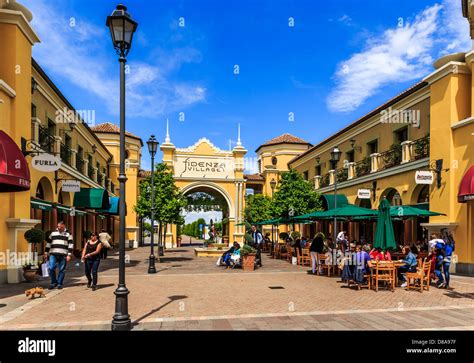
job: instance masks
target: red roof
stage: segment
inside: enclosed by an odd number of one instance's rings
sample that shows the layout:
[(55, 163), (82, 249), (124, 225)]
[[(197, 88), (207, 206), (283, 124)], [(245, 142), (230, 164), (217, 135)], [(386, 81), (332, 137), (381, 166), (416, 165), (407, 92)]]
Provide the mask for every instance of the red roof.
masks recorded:
[(311, 146), (312, 145), (308, 142), (302, 139), (292, 135), (288, 133), (285, 133), (270, 140), (259, 146), (256, 151), (265, 146), (280, 144), (298, 144)]
[[(91, 127), (91, 130), (96, 133), (103, 133), (120, 134), (120, 127), (110, 122), (105, 122)], [(141, 141), (141, 138), (127, 131), (125, 131), (125, 135), (133, 138), (138, 139)]]
[(259, 174), (245, 174), (244, 177), (246, 179), (249, 181), (262, 181), (266, 180)]
[(30, 189), (30, 174), (27, 162), (22, 152), (12, 138), (3, 131), (0, 130), (0, 192), (8, 192), (25, 191)]
[(464, 175), (460, 184), (458, 195), (458, 202), (463, 203), (464, 203), (468, 201), (474, 200), (474, 165), (472, 165)]

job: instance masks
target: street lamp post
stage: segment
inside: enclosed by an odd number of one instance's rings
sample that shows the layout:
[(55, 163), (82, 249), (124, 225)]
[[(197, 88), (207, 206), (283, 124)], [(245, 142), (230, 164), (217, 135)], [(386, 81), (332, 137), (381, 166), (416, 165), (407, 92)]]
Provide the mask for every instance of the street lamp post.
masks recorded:
[(151, 223), (152, 229), (150, 245), (151, 245), (151, 249), (149, 259), (149, 263), (148, 274), (156, 273), (155, 263), (154, 248), (154, 188), (154, 158), (156, 154), (157, 150), (159, 144), (154, 135), (152, 135), (147, 142), (148, 148), (151, 158)]
[(273, 197), (277, 182), (276, 183), (275, 179), (272, 178), (271, 182), (270, 180), (270, 185), (272, 192), (272, 197)]
[[(338, 147), (337, 145), (331, 152), (331, 160), (333, 164), (334, 176), (334, 207), (336, 210), (337, 206), (337, 164), (340, 159), (342, 153)], [(334, 247), (338, 246), (337, 245), (337, 217), (334, 217)]]
[(132, 19), (125, 6), (119, 4), (111, 15), (107, 17), (106, 25), (109, 27), (114, 47), (119, 56), (120, 70), (120, 163), (118, 180), (120, 184), (119, 189), (119, 282), (117, 288), (114, 293), (116, 297), (115, 304), (115, 312), (112, 322), (112, 330), (130, 330), (132, 325), (128, 309), (128, 297), (129, 291), (125, 284), (125, 212), (126, 208), (125, 201), (125, 184), (127, 180), (125, 172), (125, 159), (126, 155), (125, 146), (125, 67), (126, 59), (131, 47), (133, 35), (136, 30), (138, 24)]

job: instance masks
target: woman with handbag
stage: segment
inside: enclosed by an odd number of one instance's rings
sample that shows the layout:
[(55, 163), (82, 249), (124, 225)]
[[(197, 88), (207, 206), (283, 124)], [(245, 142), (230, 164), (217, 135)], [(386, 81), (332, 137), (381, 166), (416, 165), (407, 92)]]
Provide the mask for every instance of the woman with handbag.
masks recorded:
[(92, 291), (95, 291), (97, 287), (98, 274), (98, 270), (100, 262), (100, 255), (102, 247), (102, 243), (98, 239), (98, 235), (95, 231), (90, 235), (90, 240), (88, 240), (82, 252), (82, 256), (81, 260), (85, 263), (85, 273), (88, 281), (87, 286), (88, 288), (92, 288)]
[(108, 250), (109, 249), (112, 247), (110, 243), (111, 239), (111, 237), (103, 228), (101, 232), (99, 235), (99, 239), (103, 246), (102, 247), (101, 253), (100, 256), (102, 259), (106, 259)]

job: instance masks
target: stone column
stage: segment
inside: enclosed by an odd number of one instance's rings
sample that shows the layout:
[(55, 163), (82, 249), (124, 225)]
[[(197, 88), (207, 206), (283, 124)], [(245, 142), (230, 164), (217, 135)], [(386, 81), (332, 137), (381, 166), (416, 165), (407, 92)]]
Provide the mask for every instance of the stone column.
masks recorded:
[(32, 124), (33, 126), (32, 133), (31, 137), (35, 144), (39, 144), (39, 132), (40, 120), (36, 117), (32, 117)]
[(60, 150), (62, 139), (60, 136), (54, 136), (54, 140), (55, 140), (54, 144), (54, 148), (53, 150), (56, 155), (60, 155)]
[(97, 167), (93, 167), (93, 176), (92, 178), (94, 182), (97, 182), (98, 178), (98, 172), (99, 172)]
[(413, 142), (411, 141), (405, 141), (401, 143), (402, 149), (402, 159), (401, 164), (403, 164), (411, 161), (413, 156)]
[(334, 185), (336, 178), (336, 170), (332, 169), (334, 170), (329, 170), (329, 185)]
[(77, 150), (73, 149), (71, 149), (71, 161), (70, 159), (71, 164), (70, 166), (74, 168), (76, 168), (77, 152)]
[(319, 189), (320, 187), (321, 178), (323, 178), (319, 175), (318, 175), (314, 177), (314, 181), (315, 189)]
[(83, 167), (82, 174), (87, 176), (88, 168), (89, 160), (87, 159), (83, 159)]
[(379, 167), (379, 159), (380, 153), (374, 153), (370, 155), (371, 161), (371, 168), (370, 172), (372, 173), (378, 171)]
[(355, 176), (356, 178), (355, 162), (350, 162), (347, 164), (348, 168), (348, 180), (353, 179)]

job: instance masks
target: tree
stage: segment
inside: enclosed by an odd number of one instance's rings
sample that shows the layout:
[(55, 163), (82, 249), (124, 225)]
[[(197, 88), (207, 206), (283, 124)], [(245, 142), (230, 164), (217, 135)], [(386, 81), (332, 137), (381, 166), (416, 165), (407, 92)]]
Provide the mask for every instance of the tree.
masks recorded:
[[(170, 170), (166, 164), (162, 163), (156, 165), (154, 179), (154, 218), (159, 224), (159, 237), (158, 244), (161, 245), (161, 236), (164, 224), (166, 232), (166, 225), (170, 223), (181, 224), (185, 221), (181, 215), (181, 210), (188, 205), (186, 199), (175, 184), (174, 178)], [(151, 193), (152, 189), (151, 176), (150, 176), (140, 182), (139, 189), (139, 195), (137, 203), (134, 207), (135, 212), (142, 217), (151, 218)]]
[(246, 206), (244, 210), (244, 220), (252, 224), (273, 218), (273, 211), (272, 202), (271, 198), (262, 194), (256, 194), (252, 195), (249, 195), (247, 199)]
[(308, 181), (303, 179), (302, 175), (295, 170), (291, 169), (290, 171), (282, 173), (281, 178), (277, 186), (277, 190), (275, 191), (272, 203), (273, 209), (273, 216), (287, 218), (290, 216), (290, 211), (292, 208), (294, 212), (294, 216), (305, 214), (321, 209), (320, 195), (313, 188), (312, 184)]

